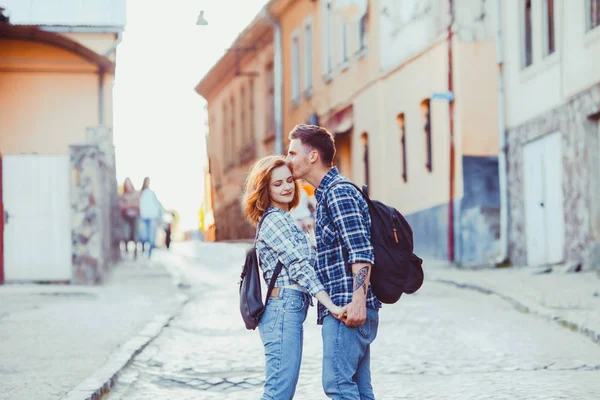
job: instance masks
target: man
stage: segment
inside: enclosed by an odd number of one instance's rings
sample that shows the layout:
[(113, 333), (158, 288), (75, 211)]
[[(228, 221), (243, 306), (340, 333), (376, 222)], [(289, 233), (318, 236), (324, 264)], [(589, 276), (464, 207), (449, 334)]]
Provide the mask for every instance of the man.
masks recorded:
[(349, 184), (339, 184), (331, 188), (333, 183), (346, 180), (332, 164), (336, 150), (333, 136), (324, 128), (311, 125), (297, 125), (289, 135), (290, 143), (287, 160), (293, 170), (294, 178), (303, 179), (316, 188), (315, 196), (317, 201), (316, 223), (317, 255), (316, 271), (334, 303), (339, 306), (347, 306), (347, 317), (342, 321), (333, 317), (322, 305), (318, 305), (318, 324), (322, 324), (323, 350), (323, 385), (326, 395), (333, 399), (374, 399), (370, 373), (370, 345), (376, 337), (378, 326), (378, 309), (382, 306), (370, 288), (370, 275), (374, 257), (373, 248), (370, 242), (370, 228), (371, 222), (367, 204), (357, 189)]

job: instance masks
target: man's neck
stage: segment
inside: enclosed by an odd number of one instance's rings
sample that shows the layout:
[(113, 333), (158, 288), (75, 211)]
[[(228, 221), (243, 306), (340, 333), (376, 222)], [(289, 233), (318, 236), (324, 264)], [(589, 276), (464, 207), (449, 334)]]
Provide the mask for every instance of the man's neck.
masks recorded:
[(330, 171), (333, 167), (324, 167), (320, 168), (317, 168), (304, 179), (316, 189), (314, 190), (318, 189), (319, 186), (324, 178)]

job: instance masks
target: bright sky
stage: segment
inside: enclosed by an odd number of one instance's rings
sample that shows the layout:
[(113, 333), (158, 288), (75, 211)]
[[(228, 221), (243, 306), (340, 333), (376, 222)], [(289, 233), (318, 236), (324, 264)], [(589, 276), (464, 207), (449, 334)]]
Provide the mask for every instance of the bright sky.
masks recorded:
[[(198, 225), (198, 213), (203, 197), (203, 175), (205, 158), (204, 123), (204, 101), (194, 90), (195, 85), (223, 54), (238, 34), (256, 15), (267, 0), (172, 0), (165, 2), (142, 0), (127, 0), (127, 26), (121, 43), (118, 47), (116, 81), (114, 89), (114, 137), (117, 159), (117, 178), (120, 184), (129, 175), (138, 190), (145, 176), (151, 177), (151, 185), (166, 208), (178, 210), (182, 218), (182, 229), (196, 229)], [(208, 26), (197, 26), (196, 21), (200, 10), (204, 10)]]

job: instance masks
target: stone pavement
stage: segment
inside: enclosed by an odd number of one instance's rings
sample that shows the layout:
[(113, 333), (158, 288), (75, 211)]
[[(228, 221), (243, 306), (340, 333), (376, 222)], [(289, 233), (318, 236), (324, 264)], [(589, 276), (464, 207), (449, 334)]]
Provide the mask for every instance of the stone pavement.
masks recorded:
[(160, 264), (141, 261), (137, 263), (125, 262), (118, 265), (106, 284), (101, 286), (87, 286), (18, 284), (0, 286), (0, 398), (8, 400), (22, 400), (86, 399), (110, 384), (111, 377), (128, 362), (132, 355), (158, 334), (170, 317), (181, 308), (183, 300), (170, 273)]
[(541, 269), (522, 267), (473, 270), (467, 270), (449, 267), (439, 262), (427, 262), (429, 267), (426, 271), (427, 279), (456, 286), (461, 288), (474, 290), (502, 298), (510, 303), (521, 312), (533, 314), (556, 322), (564, 327), (582, 334), (588, 337), (594, 342), (600, 344), (600, 275), (594, 271), (589, 271), (576, 273), (552, 272), (548, 269)]
[[(600, 399), (600, 346), (553, 323), (517, 311), (504, 299), (429, 280), (417, 294), (403, 297), (398, 304), (383, 307), (378, 337), (372, 347), (372, 363), (373, 381), (377, 399)], [(175, 246), (173, 250), (182, 254), (179, 270), (191, 300), (151, 344), (146, 347), (122, 373), (108, 400), (259, 399), (264, 377), (264, 354), (258, 332), (245, 330), (239, 314), (237, 288), (245, 246), (203, 243), (192, 247)], [(321, 386), (321, 346), (320, 327), (316, 326), (315, 308), (311, 308), (305, 325), (304, 358), (295, 399), (325, 399)]]

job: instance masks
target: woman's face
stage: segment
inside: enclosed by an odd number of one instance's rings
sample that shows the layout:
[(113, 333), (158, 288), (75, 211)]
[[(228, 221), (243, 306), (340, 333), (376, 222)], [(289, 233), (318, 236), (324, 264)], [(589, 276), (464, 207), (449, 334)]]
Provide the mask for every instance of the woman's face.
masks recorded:
[(295, 183), (291, 171), (288, 166), (285, 165), (272, 170), (269, 186), (269, 194), (271, 199), (272, 205), (281, 208), (285, 210), (289, 210), (289, 203), (291, 203), (294, 198), (295, 190)]

